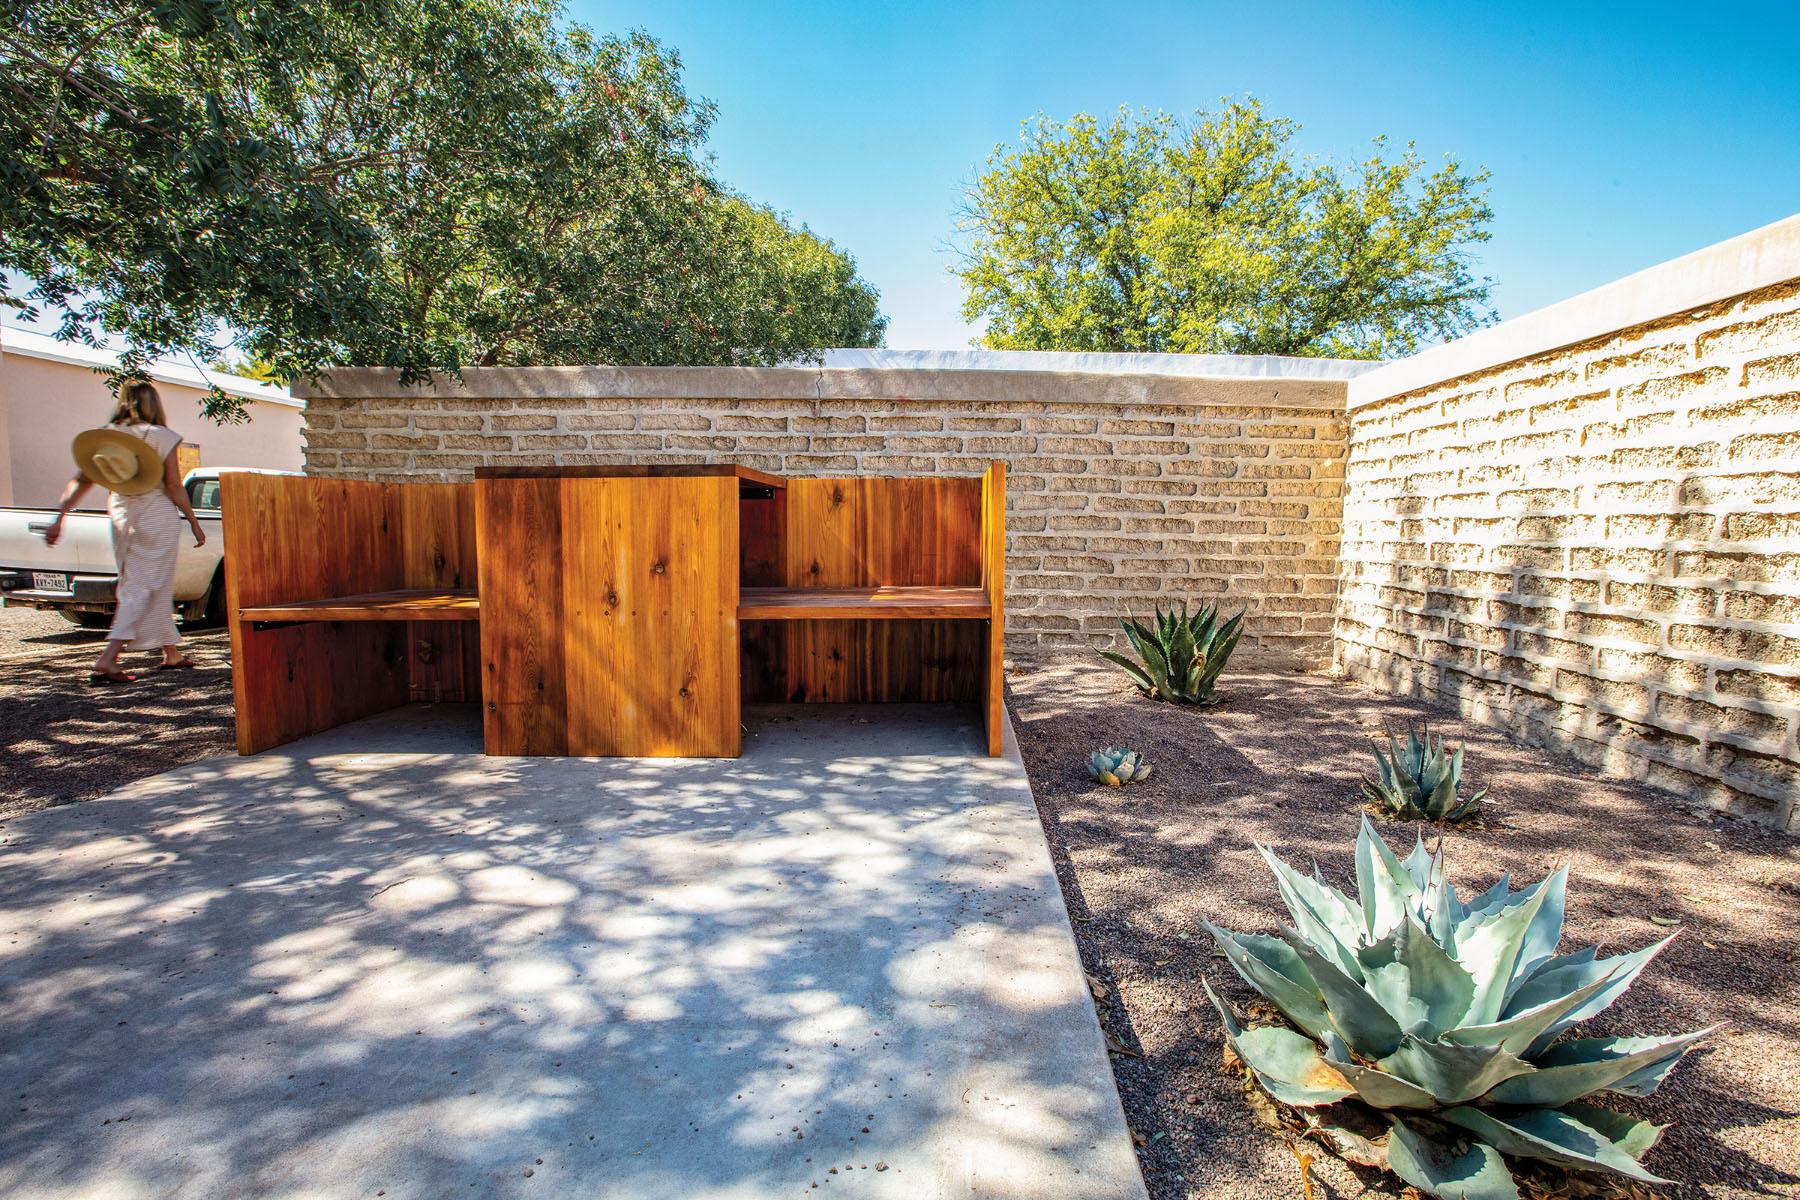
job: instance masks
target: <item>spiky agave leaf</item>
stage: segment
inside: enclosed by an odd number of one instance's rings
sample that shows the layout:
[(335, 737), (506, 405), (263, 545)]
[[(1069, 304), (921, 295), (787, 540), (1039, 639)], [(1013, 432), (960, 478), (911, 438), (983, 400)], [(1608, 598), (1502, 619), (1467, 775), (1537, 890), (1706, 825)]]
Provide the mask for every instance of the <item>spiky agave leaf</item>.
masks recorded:
[(1409, 726), (1404, 744), (1390, 731), (1387, 753), (1378, 745), (1370, 746), (1377, 762), (1377, 777), (1363, 779), (1360, 790), (1371, 806), (1391, 819), (1458, 822), (1473, 816), (1487, 793), (1487, 788), (1466, 798), (1459, 795), (1465, 747), (1457, 747), (1453, 753), (1447, 752), (1441, 740)]
[[(1357, 896), (1346, 895), (1315, 873), (1303, 876), (1260, 845), (1294, 923), (1277, 938), (1206, 927), (1238, 974), (1302, 1031), (1239, 1028), (1228, 1007), (1208, 990), (1238, 1053), (1258, 1082), (1284, 1103), (1315, 1109), (1346, 1104), (1388, 1114), (1388, 1163), (1409, 1183), (1432, 1195), (1486, 1200), (1517, 1195), (1502, 1156), (1533, 1157), (1567, 1169), (1606, 1172), (1657, 1183), (1639, 1163), (1662, 1130), (1590, 1102), (1603, 1093), (1648, 1095), (1710, 1029), (1671, 1037), (1558, 1039), (1560, 1032), (1606, 1008), (1637, 977), (1666, 941), (1601, 960), (1591, 949), (1558, 955), (1565, 906), (1566, 868), (1516, 892), (1507, 877), (1466, 903), (1449, 881), (1442, 852), (1427, 852), (1421, 837), (1401, 860), (1363, 819), (1356, 849)], [(1397, 762), (1430, 762), (1434, 748), (1415, 739), (1397, 749)]]
[(1207, 705), (1218, 703), (1216, 683), (1237, 644), (1242, 629), (1243, 611), (1221, 623), (1217, 608), (1203, 604), (1193, 613), (1185, 600), (1178, 607), (1155, 605), (1149, 624), (1130, 614), (1119, 621), (1137, 661), (1117, 651), (1105, 650), (1099, 653), (1125, 670), (1132, 683), (1152, 699), (1178, 704)]
[(1109, 786), (1121, 786), (1148, 778), (1153, 770), (1152, 765), (1143, 762), (1139, 751), (1109, 746), (1102, 750), (1092, 752), (1087, 764), (1090, 777)]

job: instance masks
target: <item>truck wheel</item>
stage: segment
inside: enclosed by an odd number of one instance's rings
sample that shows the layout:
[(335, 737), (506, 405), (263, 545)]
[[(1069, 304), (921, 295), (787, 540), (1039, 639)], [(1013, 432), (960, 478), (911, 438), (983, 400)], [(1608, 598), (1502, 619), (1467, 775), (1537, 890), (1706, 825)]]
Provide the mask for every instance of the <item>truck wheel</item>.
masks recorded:
[(112, 623), (112, 614), (99, 612), (59, 610), (62, 616), (67, 620), (85, 629), (109, 629)]

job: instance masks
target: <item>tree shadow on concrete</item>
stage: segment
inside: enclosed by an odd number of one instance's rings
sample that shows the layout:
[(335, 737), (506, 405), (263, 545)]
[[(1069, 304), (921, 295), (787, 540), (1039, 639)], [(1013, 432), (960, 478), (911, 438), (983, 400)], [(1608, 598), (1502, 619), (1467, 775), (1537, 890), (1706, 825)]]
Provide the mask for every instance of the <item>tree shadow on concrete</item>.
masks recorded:
[(0, 1138), (0, 1192), (438, 1197), (449, 1195), (762, 1196), (847, 1186), (858, 1196), (1129, 1194), (1136, 1171), (1115, 1130), (1117, 1109), (1036, 824), (1017, 768), (982, 756), (974, 720), (905, 706), (875, 724), (846, 712), (751, 716), (744, 759), (715, 761), (483, 759), (477, 713), (390, 714), (263, 757), (204, 761), (95, 802), (13, 821), (0, 835), (0, 1082), (12, 1110)]

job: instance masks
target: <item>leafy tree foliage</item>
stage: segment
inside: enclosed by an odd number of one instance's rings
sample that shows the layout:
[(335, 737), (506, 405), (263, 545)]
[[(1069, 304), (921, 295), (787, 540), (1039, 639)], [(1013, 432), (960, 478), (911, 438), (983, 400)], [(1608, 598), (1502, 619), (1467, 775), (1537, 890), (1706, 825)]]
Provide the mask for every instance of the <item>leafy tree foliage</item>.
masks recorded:
[[(885, 321), (847, 254), (720, 186), (699, 160), (714, 110), (684, 92), (678, 58), (641, 33), (621, 39), (558, 26), (552, 0), (144, 0), (113, 7), (72, 0), (16, 0), (0, 12), (0, 266), (31, 282), (0, 293), (0, 302), (59, 322), (59, 336), (93, 340), (95, 327), (123, 334), (131, 343), (125, 370), (178, 350), (211, 362), (226, 342), (288, 380), (333, 364), (394, 366), (409, 383), (469, 365), (605, 362), (634, 364), (773, 363), (829, 345), (879, 346)], [(230, 416), (235, 402), (215, 392), (217, 415)]]
[(1025, 126), (1020, 148), (997, 147), (966, 197), (962, 227), (971, 239), (958, 272), (967, 289), (963, 313), (969, 320), (987, 319), (986, 345), (1004, 349), (1389, 357), (1490, 322), (1489, 281), (1472, 278), (1470, 247), (1487, 239), (1486, 171), (1469, 176), (1453, 161), (1428, 174), (1410, 145), (1397, 161), (1385, 159), (1380, 140), (1372, 157), (1348, 170), (1295, 155), (1290, 144), (1298, 125), (1266, 115), (1255, 100), (1240, 100), (1185, 124), (1163, 114), (1136, 117), (1124, 111), (1105, 125), (1083, 115), (1062, 126), (1041, 117)]

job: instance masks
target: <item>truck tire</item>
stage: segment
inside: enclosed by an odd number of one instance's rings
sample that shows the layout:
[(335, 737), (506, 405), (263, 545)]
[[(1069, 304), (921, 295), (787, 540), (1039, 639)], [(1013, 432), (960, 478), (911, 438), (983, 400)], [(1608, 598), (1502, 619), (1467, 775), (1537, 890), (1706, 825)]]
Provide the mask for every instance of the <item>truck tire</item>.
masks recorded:
[(111, 613), (64, 610), (58, 610), (65, 619), (85, 629), (110, 629), (113, 618)]
[(226, 586), (223, 579), (223, 563), (216, 569), (207, 595), (203, 623), (206, 627), (214, 628), (227, 624)]
[[(202, 628), (216, 628), (226, 623), (226, 590), (222, 575), (222, 564), (215, 572), (205, 596), (198, 602), (190, 602), (191, 606), (184, 605), (183, 627)], [(184, 614), (188, 611), (194, 611), (196, 615), (190, 618)]]

